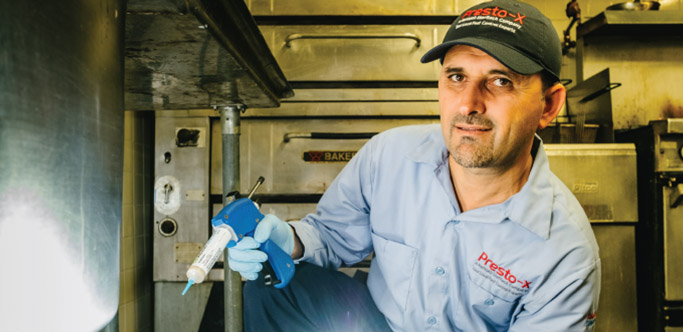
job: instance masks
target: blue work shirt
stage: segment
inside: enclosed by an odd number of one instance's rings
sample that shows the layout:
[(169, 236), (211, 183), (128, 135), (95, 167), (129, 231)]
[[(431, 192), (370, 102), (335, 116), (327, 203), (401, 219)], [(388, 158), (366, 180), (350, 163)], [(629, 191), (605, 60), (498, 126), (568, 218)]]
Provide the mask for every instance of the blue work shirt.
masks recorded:
[(459, 208), (450, 176), (447, 151), (440, 126), (436, 124), (396, 128), (377, 135), (364, 146), (336, 178), (320, 200), (316, 212), (292, 224), (305, 248), (302, 260), (330, 268), (357, 263), (374, 251), (367, 284), (374, 301), (394, 331), (584, 331), (593, 329), (600, 285), (600, 262), (597, 243), (588, 220), (579, 203), (562, 182), (550, 171), (547, 157), (538, 138), (534, 161), (528, 180), (521, 190), (504, 202), (463, 212)]

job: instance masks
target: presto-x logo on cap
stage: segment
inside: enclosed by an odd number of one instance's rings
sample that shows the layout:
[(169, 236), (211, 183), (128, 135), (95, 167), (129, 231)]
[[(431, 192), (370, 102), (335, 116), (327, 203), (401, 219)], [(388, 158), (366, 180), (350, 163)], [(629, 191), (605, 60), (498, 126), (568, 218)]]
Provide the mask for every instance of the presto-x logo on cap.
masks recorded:
[(522, 27), (526, 16), (519, 13), (520, 12), (515, 13), (509, 12), (496, 6), (497, 7), (482, 8), (474, 10), (469, 10), (463, 14), (455, 28), (456, 29), (469, 26), (489, 26), (496, 27), (514, 33)]

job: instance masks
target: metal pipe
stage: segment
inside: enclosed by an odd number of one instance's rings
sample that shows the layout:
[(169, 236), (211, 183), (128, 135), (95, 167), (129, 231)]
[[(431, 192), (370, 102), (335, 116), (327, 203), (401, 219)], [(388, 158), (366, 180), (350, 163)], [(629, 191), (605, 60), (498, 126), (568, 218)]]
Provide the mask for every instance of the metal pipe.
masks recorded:
[[(243, 105), (231, 105), (220, 108), (222, 134), (223, 188), (224, 205), (229, 204), (226, 200), (228, 193), (240, 190), (240, 181), (239, 156), (240, 148), (239, 144), (240, 128), (240, 112), (245, 109)], [(243, 331), (242, 306), (242, 288), (241, 277), (238, 273), (231, 270), (226, 262), (224, 266), (224, 310), (225, 332), (239, 332)], [(228, 254), (226, 248), (225, 253), (226, 261)]]

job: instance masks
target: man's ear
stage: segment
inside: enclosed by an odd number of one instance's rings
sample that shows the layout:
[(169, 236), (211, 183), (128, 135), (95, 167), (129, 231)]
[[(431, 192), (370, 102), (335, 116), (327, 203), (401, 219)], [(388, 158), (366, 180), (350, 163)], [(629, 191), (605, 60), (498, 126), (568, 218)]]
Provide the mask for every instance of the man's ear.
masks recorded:
[(565, 86), (557, 82), (554, 86), (547, 88), (544, 96), (545, 104), (541, 118), (539, 122), (539, 129), (543, 129), (552, 121), (553, 121), (560, 111), (565, 102), (566, 98), (566, 91)]

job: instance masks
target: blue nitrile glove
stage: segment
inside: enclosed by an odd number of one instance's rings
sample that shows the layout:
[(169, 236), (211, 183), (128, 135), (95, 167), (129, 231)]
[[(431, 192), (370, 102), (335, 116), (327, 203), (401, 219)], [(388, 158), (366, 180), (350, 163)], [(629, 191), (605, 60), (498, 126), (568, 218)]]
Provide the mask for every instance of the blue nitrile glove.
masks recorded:
[(240, 273), (245, 278), (249, 280), (255, 280), (258, 276), (258, 272), (262, 270), (262, 264), (260, 263), (267, 261), (267, 255), (262, 251), (258, 249), (261, 244), (253, 239), (252, 237), (245, 237), (234, 246), (228, 249), (228, 263), (231, 269)]
[(262, 263), (266, 261), (268, 257), (265, 253), (258, 249), (262, 243), (269, 239), (291, 256), (294, 249), (294, 233), (290, 225), (271, 214), (267, 214), (258, 224), (254, 233), (254, 237), (245, 237), (234, 246), (228, 249), (228, 262), (231, 269), (240, 273), (245, 279), (254, 280), (258, 278), (258, 272), (262, 270)]

